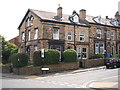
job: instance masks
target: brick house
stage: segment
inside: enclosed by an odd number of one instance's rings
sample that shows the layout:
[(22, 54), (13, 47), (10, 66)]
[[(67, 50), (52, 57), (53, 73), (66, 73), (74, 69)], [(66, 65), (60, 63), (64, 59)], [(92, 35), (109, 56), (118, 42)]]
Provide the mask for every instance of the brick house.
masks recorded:
[[(39, 49), (45, 48), (48, 49), (57, 49), (61, 51), (62, 52), (67, 49), (71, 49), (70, 48), (74, 49), (74, 46), (76, 46), (76, 50), (79, 58), (81, 57), (81, 52), (82, 54), (82, 58), (86, 58), (85, 59), (89, 58), (95, 54), (102, 53), (104, 53), (105, 48), (107, 52), (114, 55), (116, 54), (120, 54), (120, 28), (118, 24), (116, 19), (110, 19), (108, 18), (104, 19), (99, 16), (97, 17), (90, 16), (86, 15), (86, 10), (81, 9), (78, 15), (76, 15), (73, 19), (75, 23), (76, 21), (75, 28), (73, 23), (68, 20), (70, 19), (68, 19), (70, 15), (62, 14), (62, 7), (59, 7), (57, 10), (57, 14), (52, 12), (48, 12), (44, 11), (29, 9), (23, 19), (18, 28), (19, 30), (19, 46), (20, 44), (19, 52), (27, 52), (30, 57), (31, 60), (32, 58), (33, 52)], [(105, 36), (106, 36), (106, 40), (105, 41)], [(106, 31), (106, 35), (105, 34)]]
[(19, 36), (17, 36), (9, 40), (9, 42), (15, 44), (17, 46), (18, 46), (18, 42)]

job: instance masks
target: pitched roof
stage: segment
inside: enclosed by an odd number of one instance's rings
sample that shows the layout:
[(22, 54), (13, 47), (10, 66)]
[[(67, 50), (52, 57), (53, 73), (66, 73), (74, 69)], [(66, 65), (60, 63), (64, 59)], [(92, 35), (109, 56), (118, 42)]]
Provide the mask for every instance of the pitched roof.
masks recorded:
[[(52, 12), (40, 11), (42, 10), (29, 9), (25, 16), (27, 15), (29, 11), (30, 11), (37, 15), (37, 16), (43, 20), (56, 21), (58, 22), (71, 23), (68, 18), (69, 18), (70, 15), (64, 14), (62, 14), (62, 16), (61, 20), (59, 20), (55, 19), (55, 16), (57, 16), (56, 13)], [(105, 19), (98, 16), (96, 17), (88, 15), (86, 15), (86, 20), (90, 23), (103, 25), (114, 26), (118, 27), (117, 25), (113, 25), (115, 24), (110, 22), (113, 21), (115, 21), (110, 19)], [(79, 25), (87, 26), (89, 26), (84, 23), (79, 23)], [(21, 28), (20, 27), (23, 22), (24, 21), (22, 21), (19, 27), (17, 28)], [(99, 21), (99, 23), (97, 19), (101, 20)]]
[[(114, 19), (105, 19), (100, 17), (100, 22), (95, 21), (95, 18), (99, 18), (99, 16), (95, 17), (94, 16), (86, 15), (86, 20), (91, 23), (99, 23), (104, 25), (117, 26), (119, 25), (115, 25), (110, 22), (114, 21)], [(54, 16), (56, 16), (56, 13), (43, 11), (39, 10), (30, 9), (30, 10), (43, 19), (51, 20), (56, 21), (58, 20), (54, 19)], [(64, 14), (63, 14), (61, 23), (62, 22), (70, 22), (68, 18), (69, 18), (70, 15)]]

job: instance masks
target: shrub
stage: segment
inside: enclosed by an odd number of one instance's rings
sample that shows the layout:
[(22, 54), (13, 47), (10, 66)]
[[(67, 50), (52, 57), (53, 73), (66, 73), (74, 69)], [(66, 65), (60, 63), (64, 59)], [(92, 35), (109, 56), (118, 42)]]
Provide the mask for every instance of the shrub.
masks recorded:
[(46, 65), (53, 64), (58, 64), (59, 62), (60, 56), (60, 52), (58, 50), (52, 49), (47, 49), (49, 50), (45, 50), (45, 54), (44, 63), (42, 64)]
[(77, 54), (75, 50), (71, 49), (68, 49), (64, 51), (63, 54), (63, 62), (73, 62), (77, 61)]
[(40, 51), (35, 51), (33, 55), (33, 64), (34, 66), (38, 66), (42, 65), (42, 64), (41, 51), (39, 50)]
[[(23, 53), (14, 53), (16, 54), (12, 54), (9, 58), (10, 62), (11, 61), (13, 65), (13, 67), (17, 68), (27, 66), (28, 64), (28, 58), (27, 54)], [(19, 62), (18, 60), (19, 58)]]
[(95, 54), (95, 55), (90, 57), (89, 59), (93, 59), (104, 58), (104, 54)]

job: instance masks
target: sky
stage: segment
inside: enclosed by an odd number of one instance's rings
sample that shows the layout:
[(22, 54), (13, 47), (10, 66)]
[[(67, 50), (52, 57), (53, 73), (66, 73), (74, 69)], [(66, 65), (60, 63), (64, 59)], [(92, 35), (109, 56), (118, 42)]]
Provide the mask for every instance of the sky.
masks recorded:
[(79, 10), (84, 9), (86, 9), (86, 14), (89, 15), (93, 16), (97, 16), (101, 15), (102, 18), (106, 18), (104, 17), (107, 16), (110, 18), (114, 18), (116, 11), (118, 11), (118, 3), (120, 0), (1, 0), (0, 3), (0, 12), (1, 10), (0, 17), (0, 23), (1, 21), (0, 30), (0, 35), (2, 35), (7, 39), (5, 40), (9, 40), (19, 35), (19, 30), (17, 29), (23, 18), (28, 9), (34, 9), (46, 11), (53, 12), (57, 12), (58, 4), (63, 8), (63, 14), (66, 14), (71, 15), (74, 9), (75, 10), (79, 13)]

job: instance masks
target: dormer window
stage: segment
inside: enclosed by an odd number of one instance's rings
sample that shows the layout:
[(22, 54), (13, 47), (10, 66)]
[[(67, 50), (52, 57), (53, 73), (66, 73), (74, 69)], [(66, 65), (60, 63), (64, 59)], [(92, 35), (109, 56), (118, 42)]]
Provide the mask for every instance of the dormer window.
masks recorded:
[(118, 26), (118, 21), (116, 20), (112, 20), (111, 23), (112, 25), (117, 26)]
[(73, 18), (73, 21), (78, 23), (79, 21), (79, 19), (77, 15), (76, 14)]
[(101, 16), (96, 16), (98, 17), (94, 17), (93, 19), (96, 23), (100, 23), (101, 19)]

